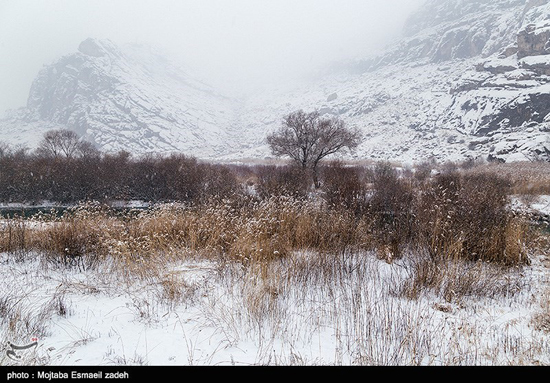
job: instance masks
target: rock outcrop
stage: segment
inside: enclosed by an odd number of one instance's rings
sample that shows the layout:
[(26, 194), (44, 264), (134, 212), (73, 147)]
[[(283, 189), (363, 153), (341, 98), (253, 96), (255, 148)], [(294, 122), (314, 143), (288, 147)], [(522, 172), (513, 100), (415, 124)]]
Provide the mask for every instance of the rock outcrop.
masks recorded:
[[(406, 80), (401, 79), (402, 92), (396, 92), (392, 102), (401, 97), (425, 112), (407, 115), (407, 108), (401, 105), (400, 119), (395, 119), (394, 127), (404, 120), (415, 131), (433, 130), (435, 135), (449, 134), (448, 145), (441, 138), (437, 144), (442, 148), (437, 153), (450, 152), (449, 147), (456, 147), (453, 153), (464, 157), (483, 157), (501, 161), (542, 159), (550, 161), (550, 138), (548, 134), (550, 117), (550, 7), (549, 0), (507, 0), (493, 1), (471, 0), (429, 0), (409, 21), (405, 29), (406, 36), (402, 42), (381, 56), (358, 64), (364, 76), (370, 78), (371, 84), (377, 81), (375, 74), (381, 74), (393, 67), (396, 74), (399, 68), (415, 78), (413, 87), (406, 92)], [(452, 131), (460, 133), (465, 147), (457, 147)], [(404, 131), (400, 134), (411, 136), (411, 132)], [(405, 155), (417, 149), (407, 149)], [(425, 94), (419, 102), (418, 94)], [(422, 67), (426, 73), (415, 70)], [(429, 155), (425, 149), (422, 155)]]
[(542, 28), (532, 24), (530, 24), (518, 33), (518, 37), (517, 44), (518, 50), (517, 52), (518, 58), (523, 58), (528, 56), (545, 55), (550, 54), (550, 26)]

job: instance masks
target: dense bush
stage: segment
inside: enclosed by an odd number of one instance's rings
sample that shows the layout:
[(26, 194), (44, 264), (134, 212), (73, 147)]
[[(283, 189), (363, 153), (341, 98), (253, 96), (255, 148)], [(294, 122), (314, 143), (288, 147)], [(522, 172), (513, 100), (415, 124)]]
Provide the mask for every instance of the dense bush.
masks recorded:
[(373, 233), (378, 245), (380, 251), (380, 255), (385, 258), (393, 258), (400, 257), (404, 249), (408, 244), (412, 236), (412, 227), (415, 214), (414, 209), (414, 205), (415, 195), (410, 183), (410, 180), (399, 176), (397, 170), (388, 163), (381, 162), (376, 165), (372, 176), (372, 195), (368, 202), (368, 210), (373, 222)]
[[(207, 163), (182, 155), (132, 157), (129, 153), (107, 154), (89, 150), (78, 156), (50, 156), (2, 147), (0, 151), (0, 202), (39, 202), (45, 200), (69, 204), (87, 201), (142, 200), (158, 203), (179, 202), (194, 209), (195, 215), (187, 212), (185, 225), (172, 229), (170, 235), (193, 249), (207, 249), (235, 257), (257, 257), (261, 250), (282, 255), (296, 249), (337, 252), (352, 249), (372, 249), (387, 261), (399, 258), (409, 249), (429, 256), (434, 262), (451, 258), (469, 261), (487, 261), (505, 264), (525, 263), (525, 226), (509, 209), (510, 182), (492, 173), (467, 171), (448, 165), (440, 175), (432, 176), (431, 163), (416, 172), (399, 171), (389, 163), (379, 163), (372, 167), (348, 166), (338, 162), (329, 163), (320, 169), (319, 188), (313, 187), (311, 177), (302, 168), (290, 165), (272, 166), (263, 165), (231, 166)], [(103, 245), (97, 241), (97, 235), (83, 236), (85, 229), (69, 219), (48, 234), (46, 254), (62, 254), (65, 250), (79, 257)], [(21, 252), (32, 243), (27, 237), (28, 231), (10, 224), (1, 234), (0, 251)]]
[(199, 162), (197, 159), (181, 155), (161, 156), (145, 156), (138, 158), (133, 158), (127, 153), (75, 157), (47, 157), (21, 152), (4, 154), (0, 159), (0, 202), (21, 202), (36, 203), (44, 200), (61, 203), (70, 204), (82, 201), (139, 200), (162, 202), (172, 201), (191, 202), (215, 196), (227, 196), (236, 191), (239, 187), (233, 174), (224, 166)]
[(492, 174), (461, 175), (457, 171), (437, 176), (419, 195), (417, 211), (416, 229), (417, 243), (426, 248), (433, 259), (453, 257), (475, 261), (480, 260), (514, 264), (526, 261), (521, 243), (523, 231), (519, 222), (509, 210), (509, 196), (510, 184), (504, 179)]
[(268, 198), (271, 196), (280, 196), (284, 195), (302, 198), (306, 197), (311, 183), (308, 171), (294, 165), (281, 166), (269, 165), (260, 165), (255, 167), (255, 172), (257, 180), (256, 191), (259, 197), (264, 198)]
[(346, 166), (342, 163), (338, 161), (334, 161), (323, 167), (321, 171), (322, 187), (325, 199), (330, 207), (339, 207), (350, 210), (359, 215), (363, 213), (366, 205), (367, 191), (366, 177), (364, 168), (356, 166)]

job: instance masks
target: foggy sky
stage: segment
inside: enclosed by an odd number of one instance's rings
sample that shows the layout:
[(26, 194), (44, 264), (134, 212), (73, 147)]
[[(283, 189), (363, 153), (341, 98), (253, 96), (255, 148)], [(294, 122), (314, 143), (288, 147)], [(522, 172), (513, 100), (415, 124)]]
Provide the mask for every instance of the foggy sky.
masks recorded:
[(80, 42), (89, 37), (109, 39), (116, 43), (146, 43), (158, 46), (176, 55), (214, 85), (260, 82), (301, 75), (335, 61), (367, 56), (399, 36), (404, 20), (423, 0), (108, 0), (0, 0), (0, 116), (6, 109), (25, 106), (31, 83), (42, 66), (53, 62), (61, 56), (76, 51)]

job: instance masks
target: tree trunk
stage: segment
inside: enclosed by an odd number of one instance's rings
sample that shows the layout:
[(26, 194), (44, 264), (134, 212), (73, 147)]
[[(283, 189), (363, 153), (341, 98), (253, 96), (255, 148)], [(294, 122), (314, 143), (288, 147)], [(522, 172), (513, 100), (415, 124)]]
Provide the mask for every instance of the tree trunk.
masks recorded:
[(317, 164), (315, 164), (312, 169), (312, 175), (315, 188), (315, 189), (319, 189), (321, 185), (318, 177), (318, 171)]

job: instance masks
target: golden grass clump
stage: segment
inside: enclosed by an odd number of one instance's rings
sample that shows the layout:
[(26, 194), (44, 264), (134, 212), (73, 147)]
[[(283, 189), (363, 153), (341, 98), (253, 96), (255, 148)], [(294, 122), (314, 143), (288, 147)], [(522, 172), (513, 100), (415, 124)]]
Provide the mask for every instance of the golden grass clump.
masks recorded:
[(469, 175), (454, 173), (439, 175), (420, 195), (416, 212), (416, 245), (426, 249), (432, 258), (453, 258), (474, 261), (485, 261), (513, 265), (528, 263), (525, 244), (527, 226), (523, 220), (509, 211), (509, 185), (506, 180), (490, 173)]
[(156, 267), (176, 258), (190, 255), (211, 257), (215, 256), (248, 263), (252, 261), (267, 261), (288, 256), (293, 250), (308, 249), (325, 252), (334, 252), (360, 246), (365, 239), (361, 231), (364, 225), (359, 224), (354, 216), (343, 210), (331, 210), (311, 201), (282, 196), (262, 200), (236, 200), (214, 201), (196, 206), (189, 206), (174, 204), (163, 204), (148, 210), (120, 214), (99, 205), (82, 205), (67, 211), (59, 217), (40, 218), (41, 227), (32, 227), (39, 220), (14, 220), (2, 230), (2, 251), (38, 252), (49, 263), (87, 268), (106, 263), (127, 274), (150, 274)]

